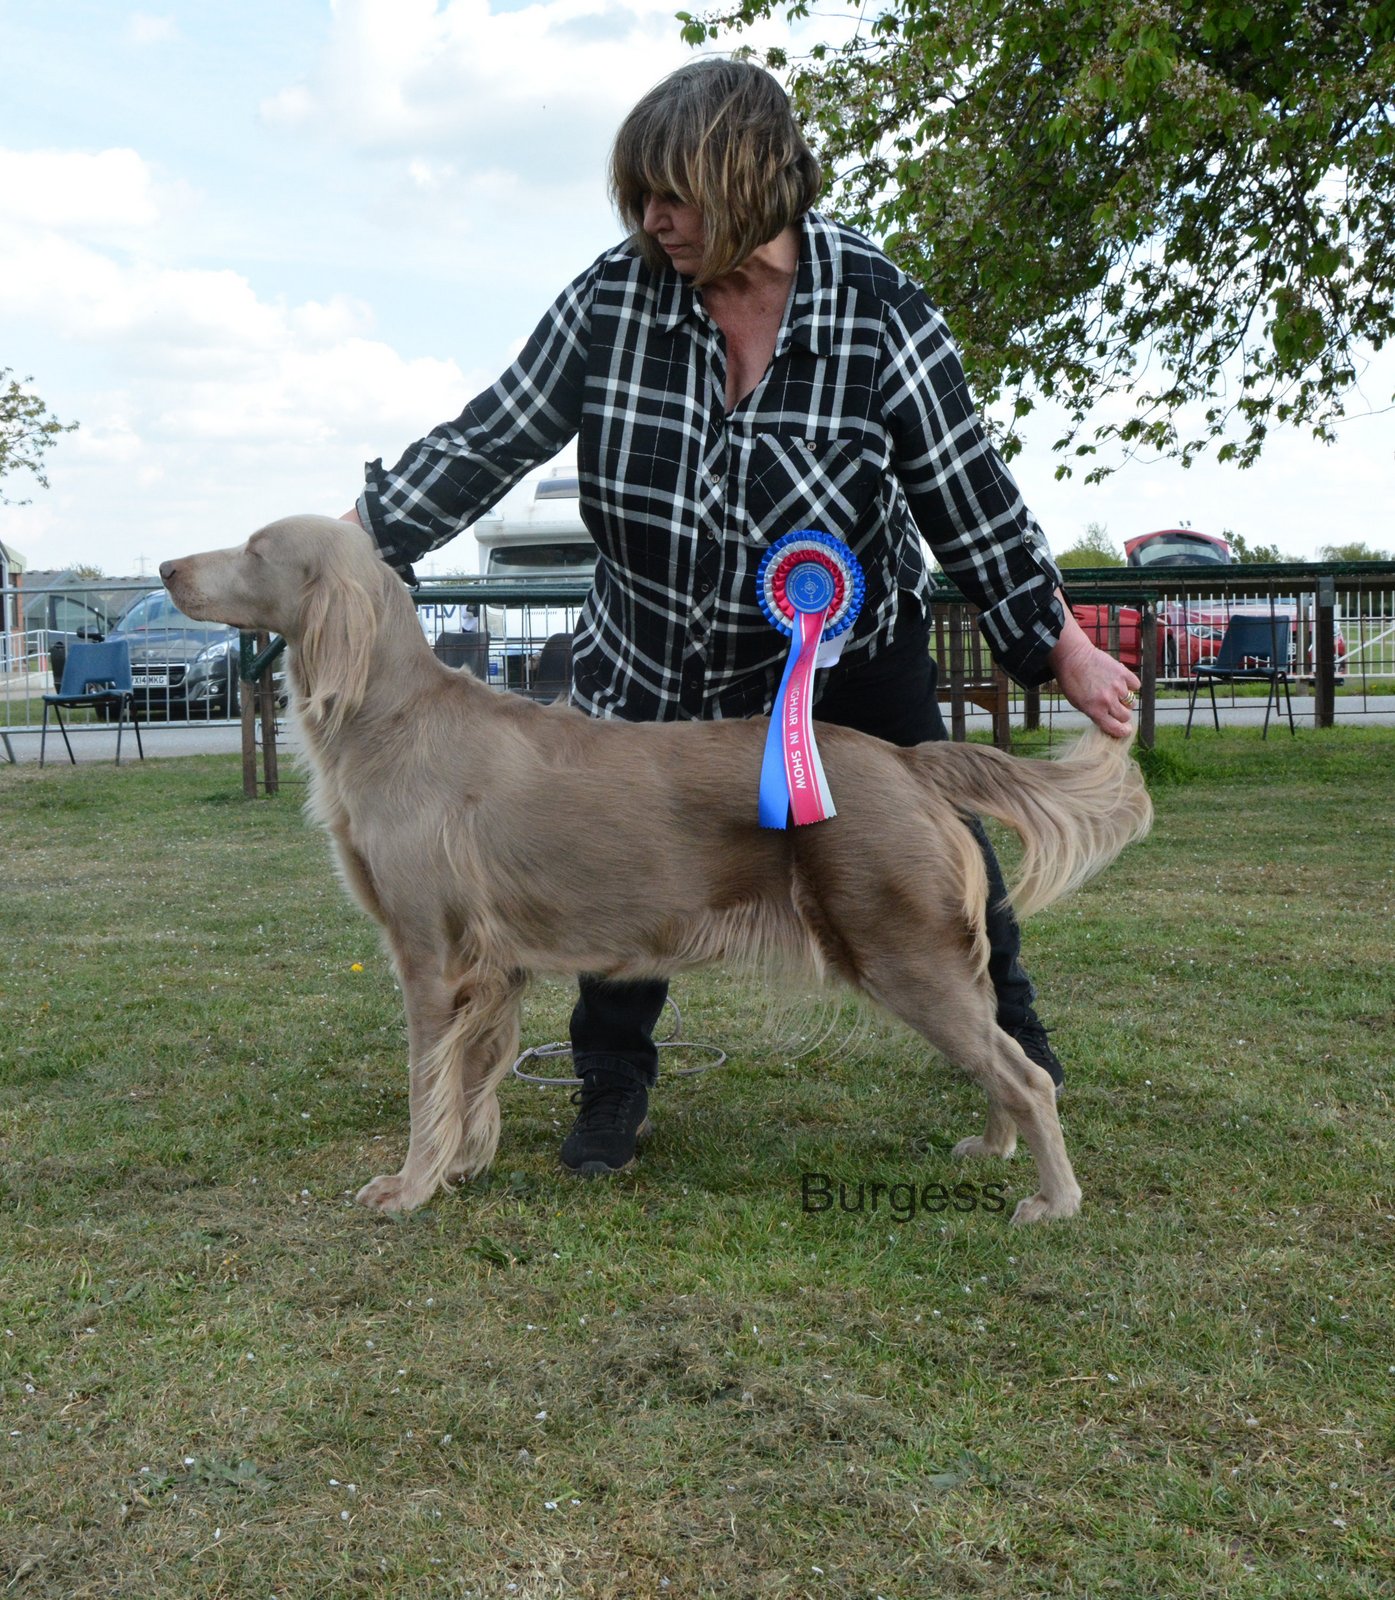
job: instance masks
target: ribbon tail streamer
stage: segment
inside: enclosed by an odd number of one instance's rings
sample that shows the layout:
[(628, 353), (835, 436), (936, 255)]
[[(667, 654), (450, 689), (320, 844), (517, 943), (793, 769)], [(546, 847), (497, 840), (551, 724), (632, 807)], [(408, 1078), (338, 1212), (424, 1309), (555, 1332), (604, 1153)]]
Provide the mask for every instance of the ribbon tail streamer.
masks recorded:
[(763, 756), (759, 790), (758, 818), (760, 826), (773, 829), (785, 829), (788, 825), (789, 793), (785, 778), (783, 735), (783, 713), (788, 687), (796, 665), (798, 650), (797, 646), (791, 649), (773, 707)]
[(759, 803), (759, 822), (764, 827), (786, 828), (792, 815), (795, 825), (807, 825), (837, 815), (815, 740), (812, 713), (812, 684), (818, 647), (826, 617), (825, 611), (799, 614), (790, 652), (773, 711), (763, 759)]

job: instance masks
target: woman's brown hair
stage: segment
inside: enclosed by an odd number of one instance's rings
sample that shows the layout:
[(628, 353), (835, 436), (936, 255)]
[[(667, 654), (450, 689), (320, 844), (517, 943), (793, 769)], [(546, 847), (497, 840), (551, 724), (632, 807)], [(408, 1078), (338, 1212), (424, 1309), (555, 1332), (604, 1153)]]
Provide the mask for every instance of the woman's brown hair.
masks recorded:
[(641, 228), (647, 195), (669, 196), (700, 209), (705, 229), (704, 260), (694, 282), (707, 283), (739, 267), (755, 251), (804, 214), (817, 198), (821, 176), (819, 164), (797, 129), (786, 94), (774, 76), (752, 63), (712, 57), (686, 64), (651, 89), (628, 114), (617, 134), (611, 156), (610, 194), (637, 250), (655, 272), (665, 270), (669, 258)]

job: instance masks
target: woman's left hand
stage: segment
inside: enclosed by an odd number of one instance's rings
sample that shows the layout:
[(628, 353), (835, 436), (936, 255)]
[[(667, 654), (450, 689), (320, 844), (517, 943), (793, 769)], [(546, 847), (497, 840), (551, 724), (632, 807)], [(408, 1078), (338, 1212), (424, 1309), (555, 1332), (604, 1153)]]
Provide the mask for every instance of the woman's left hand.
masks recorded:
[(1120, 738), (1128, 737), (1133, 731), (1132, 713), (1141, 681), (1134, 673), (1090, 641), (1067, 607), (1065, 628), (1049, 657), (1057, 683), (1068, 700), (1106, 734)]

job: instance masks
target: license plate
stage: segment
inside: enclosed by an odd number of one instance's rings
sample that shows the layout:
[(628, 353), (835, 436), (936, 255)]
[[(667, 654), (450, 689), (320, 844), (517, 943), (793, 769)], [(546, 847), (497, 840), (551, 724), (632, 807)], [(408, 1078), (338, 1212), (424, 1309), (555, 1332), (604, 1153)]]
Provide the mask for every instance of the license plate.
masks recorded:
[(150, 672), (148, 673), (134, 673), (132, 678), (133, 686), (137, 688), (168, 688), (168, 672)]

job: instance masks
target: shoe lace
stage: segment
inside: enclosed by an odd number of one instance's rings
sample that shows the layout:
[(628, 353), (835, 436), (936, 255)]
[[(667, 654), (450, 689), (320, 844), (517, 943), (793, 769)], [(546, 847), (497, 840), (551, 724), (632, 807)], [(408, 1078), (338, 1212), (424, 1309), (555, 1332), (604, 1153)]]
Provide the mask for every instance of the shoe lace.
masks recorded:
[(632, 1108), (641, 1091), (638, 1085), (624, 1083), (585, 1084), (570, 1095), (570, 1102), (579, 1109), (579, 1120), (583, 1120), (589, 1128), (599, 1131), (622, 1128), (633, 1120)]
[(1032, 1014), (1017, 1028), (1010, 1031), (1030, 1060), (1047, 1071), (1056, 1082), (1063, 1069), (1050, 1042), (1050, 1029)]

